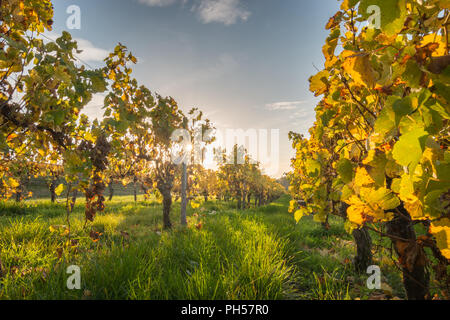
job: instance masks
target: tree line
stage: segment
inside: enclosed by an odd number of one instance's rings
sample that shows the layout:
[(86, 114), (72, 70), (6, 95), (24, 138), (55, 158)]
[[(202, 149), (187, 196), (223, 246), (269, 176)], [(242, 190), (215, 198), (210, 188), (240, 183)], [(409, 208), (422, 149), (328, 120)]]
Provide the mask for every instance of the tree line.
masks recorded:
[[(67, 31), (54, 41), (43, 39), (43, 32), (52, 30), (53, 18), (53, 6), (51, 0), (10, 0), (0, 2), (0, 194), (4, 200), (14, 197), (17, 202), (29, 196), (25, 187), (33, 178), (40, 176), (46, 180), (53, 202), (59, 194), (65, 197), (68, 218), (78, 196), (83, 195), (86, 201), (85, 222), (93, 221), (96, 214), (104, 210), (109, 184), (109, 198), (114, 197), (114, 183), (133, 184), (136, 198), (138, 185), (146, 194), (155, 193), (162, 199), (164, 228), (171, 228), (170, 214), (174, 194), (177, 199), (181, 197), (191, 200), (201, 197), (206, 201), (214, 197), (225, 200), (236, 199), (239, 208), (249, 208), (252, 196), (257, 206), (267, 203), (283, 193), (283, 188), (273, 179), (264, 175), (258, 165), (246, 163), (242, 165), (221, 166), (217, 172), (205, 169), (200, 165), (189, 165), (183, 170), (172, 161), (173, 152), (179, 142), (171, 138), (176, 129), (185, 129), (193, 136), (198, 125), (203, 130), (211, 129), (213, 124), (196, 108), (184, 113), (172, 97), (164, 97), (150, 90), (133, 78), (132, 66), (138, 61), (126, 47), (119, 43), (104, 61), (104, 66), (97, 69), (88, 68), (77, 59), (78, 45)], [(94, 95), (100, 93), (105, 95), (102, 120), (91, 121), (81, 112)], [(182, 188), (182, 177), (186, 177), (188, 181)], [(65, 184), (57, 184), (63, 179)]]

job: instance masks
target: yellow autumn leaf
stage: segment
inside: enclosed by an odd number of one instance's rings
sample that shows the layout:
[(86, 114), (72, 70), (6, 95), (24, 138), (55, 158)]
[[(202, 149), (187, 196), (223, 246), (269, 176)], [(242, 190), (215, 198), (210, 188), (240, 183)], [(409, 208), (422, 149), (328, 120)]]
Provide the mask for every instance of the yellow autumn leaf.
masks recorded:
[(347, 209), (347, 213), (348, 219), (351, 223), (353, 223), (357, 225), (361, 225), (365, 222), (364, 215), (365, 206), (366, 206), (357, 196), (353, 195), (345, 202), (351, 206)]
[(55, 194), (59, 196), (63, 191), (64, 190), (64, 186), (65, 185), (61, 184), (55, 189)]
[(412, 220), (423, 220), (427, 218), (423, 212), (423, 205), (419, 198), (415, 195), (414, 185), (410, 175), (408, 174), (404, 174), (401, 179), (396, 181), (395, 187), (399, 189), (399, 197), (403, 202), (405, 209), (410, 213)]
[(200, 203), (192, 201), (191, 202), (190, 204), (193, 209), (196, 209), (200, 207)]
[(365, 86), (369, 88), (374, 88), (377, 78), (376, 74), (371, 65), (369, 55), (365, 53), (360, 53), (346, 50), (341, 53), (341, 57), (344, 59), (343, 68), (351, 77), (357, 84)]
[(8, 181), (8, 183), (9, 187), (14, 188), (16, 188), (20, 186), (19, 182), (18, 182), (14, 179), (13, 178), (9, 178)]
[(18, 136), (17, 134), (13, 133), (11, 135), (10, 133), (7, 137), (6, 141), (10, 142), (11, 141)]
[(292, 213), (295, 209), (297, 205), (297, 201), (295, 200), (291, 200), (289, 204), (290, 204), (289, 207), (289, 212)]
[(355, 4), (359, 1), (353, 0), (343, 0), (342, 4), (341, 5), (341, 10), (348, 10), (353, 7), (355, 6)]
[(438, 248), (441, 250), (442, 255), (448, 259), (450, 259), (450, 218), (445, 218), (431, 223), (430, 232), (435, 236)]
[(329, 72), (325, 70), (324, 70), (309, 78), (310, 86), (310, 91), (315, 93), (315, 96), (319, 96), (326, 92), (328, 89), (328, 84)]
[(397, 208), (400, 204), (399, 198), (388, 189), (384, 187), (376, 189), (370, 188), (360, 188), (360, 194), (361, 198), (365, 201), (377, 212), (375, 217), (379, 220), (389, 219), (390, 215), (384, 213), (384, 210), (388, 211)]
[(367, 139), (368, 135), (368, 132), (356, 126), (350, 125), (349, 128), (350, 132), (355, 140), (363, 140)]
[(95, 137), (91, 134), (93, 133), (87, 132), (86, 132), (84, 136), (85, 140), (89, 141), (94, 143), (95, 141)]
[(419, 198), (414, 195), (409, 195), (409, 196), (403, 199), (405, 208), (408, 212), (413, 220), (425, 220), (428, 218), (424, 215), (423, 210), (423, 205)]
[(439, 3), (440, 8), (445, 9), (450, 9), (450, 0), (440, 0)]
[(446, 55), (446, 44), (443, 37), (441, 35), (435, 34), (429, 34), (424, 37), (421, 43), (421, 46), (425, 46), (430, 43), (436, 43), (440, 46), (432, 53), (432, 56), (436, 57), (438, 56), (442, 56)]
[(297, 223), (303, 218), (303, 216), (307, 215), (307, 210), (304, 208), (302, 208), (300, 209), (296, 211), (295, 211), (294, 215), (294, 219), (295, 219)]
[(357, 168), (354, 182), (355, 186), (361, 187), (370, 185), (374, 184), (375, 181), (372, 178), (367, 171), (366, 168), (360, 167), (361, 168)]
[(345, 201), (350, 207), (347, 209), (347, 213), (349, 221), (358, 225), (362, 225), (367, 221), (379, 222), (392, 220), (393, 215), (391, 212), (383, 210), (383, 206), (388, 208), (397, 205), (398, 201), (394, 196), (387, 192), (387, 190), (382, 188), (376, 191), (368, 188), (362, 188), (361, 198), (354, 195)]

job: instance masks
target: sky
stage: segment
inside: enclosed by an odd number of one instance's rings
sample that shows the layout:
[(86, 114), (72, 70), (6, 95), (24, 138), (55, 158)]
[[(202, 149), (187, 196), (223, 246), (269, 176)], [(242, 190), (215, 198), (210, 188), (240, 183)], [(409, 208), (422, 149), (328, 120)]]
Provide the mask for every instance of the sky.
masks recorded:
[[(315, 121), (314, 108), (318, 101), (309, 90), (308, 78), (323, 67), (322, 47), (328, 34), (324, 27), (329, 19), (339, 8), (340, 3), (336, 0), (108, 0), (58, 0), (54, 2), (55, 18), (54, 29), (48, 36), (54, 38), (64, 30), (69, 31), (77, 41), (83, 52), (77, 57), (92, 68), (102, 67), (102, 61), (119, 42), (126, 46), (138, 59), (138, 64), (133, 67), (133, 76), (150, 90), (165, 96), (172, 96), (183, 110), (187, 111), (194, 107), (200, 108), (219, 130), (234, 129), (264, 129), (269, 130), (280, 129), (279, 167), (266, 167), (268, 174), (277, 177), (290, 170), (290, 160), (294, 154), (288, 135), (289, 130), (305, 134)], [(96, 95), (84, 111), (90, 118), (100, 117), (104, 96)], [(80, 29), (69, 29), (73, 11), (68, 10), (74, 5), (80, 8)]]

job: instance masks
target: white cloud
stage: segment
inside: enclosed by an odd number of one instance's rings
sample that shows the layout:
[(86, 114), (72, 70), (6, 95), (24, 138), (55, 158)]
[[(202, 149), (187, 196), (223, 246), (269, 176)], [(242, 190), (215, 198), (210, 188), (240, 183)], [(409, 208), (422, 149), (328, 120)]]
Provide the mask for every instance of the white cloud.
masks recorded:
[(278, 102), (265, 105), (267, 106), (265, 107), (269, 110), (275, 111), (284, 110), (294, 110), (298, 108), (299, 106), (304, 104), (308, 102), (309, 101), (291, 101), (293, 102), (286, 101), (288, 102)]
[(101, 120), (103, 117), (104, 110), (102, 109), (104, 105), (104, 100), (106, 96), (107, 95), (99, 93), (93, 95), (91, 101), (83, 108), (82, 113), (86, 115), (92, 121), (96, 119)]
[(77, 55), (78, 58), (84, 61), (91, 62), (100, 62), (104, 60), (109, 54), (109, 51), (105, 50), (106, 49), (99, 48), (94, 45), (89, 41), (85, 39), (77, 38), (79, 39), (74, 39), (77, 41), (78, 45), (78, 49), (83, 51), (82, 53), (78, 54)]
[(196, 12), (201, 22), (205, 24), (212, 23), (222, 23), (228, 26), (236, 23), (239, 21), (246, 21), (252, 13), (242, 7), (241, 0), (138, 0), (139, 3), (153, 7), (163, 7), (172, 5), (179, 3), (184, 7), (189, 1), (193, 2), (191, 11)]
[(213, 22), (222, 23), (226, 25), (230, 25), (234, 24), (240, 20), (246, 21), (252, 13), (241, 7), (240, 0), (201, 0), (200, 4), (195, 11), (197, 11), (201, 21), (206, 24)]

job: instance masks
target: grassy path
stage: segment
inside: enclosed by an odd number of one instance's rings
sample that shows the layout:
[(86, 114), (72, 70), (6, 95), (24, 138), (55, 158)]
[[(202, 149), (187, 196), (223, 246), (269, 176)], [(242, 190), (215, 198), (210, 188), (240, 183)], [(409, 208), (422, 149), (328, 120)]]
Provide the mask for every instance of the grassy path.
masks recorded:
[[(364, 278), (355, 277), (351, 264), (354, 248), (341, 223), (332, 219), (330, 230), (326, 231), (311, 218), (307, 218), (297, 225), (287, 210), (289, 199), (285, 197), (266, 207), (241, 211), (234, 210), (228, 203), (209, 202), (196, 211), (189, 210), (190, 229), (183, 229), (177, 226), (170, 232), (161, 232), (161, 206), (157, 203), (139, 202), (135, 204), (130, 197), (119, 197), (108, 204), (106, 211), (97, 217), (91, 228), (101, 236), (97, 242), (88, 237), (88, 230), (83, 230), (83, 203), (78, 204), (71, 218), (72, 232), (72, 241), (68, 242), (62, 227), (50, 231), (50, 226), (65, 225), (65, 210), (63, 205), (55, 205), (42, 201), (17, 206), (10, 204), (0, 208), (0, 256), (3, 272), (0, 278), (0, 299), (247, 299), (338, 299), (362, 297), (368, 294), (364, 288)], [(68, 290), (66, 286), (66, 268), (70, 265), (81, 266), (82, 290)], [(175, 204), (173, 211), (173, 220), (178, 221), (179, 204)]]

